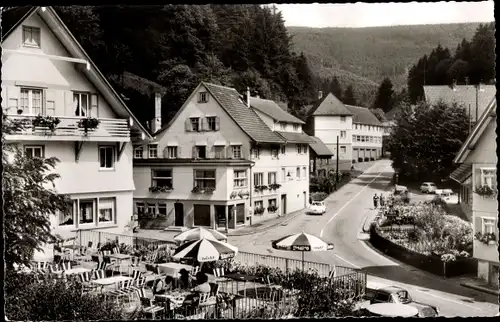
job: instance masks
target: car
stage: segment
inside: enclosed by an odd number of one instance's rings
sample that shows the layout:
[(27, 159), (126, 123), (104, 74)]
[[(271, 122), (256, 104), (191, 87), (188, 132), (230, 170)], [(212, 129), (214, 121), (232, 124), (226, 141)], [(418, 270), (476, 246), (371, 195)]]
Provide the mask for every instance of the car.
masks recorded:
[(402, 195), (408, 192), (408, 188), (406, 186), (400, 185), (395, 185), (394, 189), (393, 190), (393, 195)]
[(324, 202), (322, 201), (313, 201), (310, 205), (308, 211), (311, 214), (317, 214), (321, 215), (325, 213), (326, 211), (326, 206)]
[(437, 186), (432, 182), (423, 182), (421, 186), (420, 187), (420, 191), (423, 193), (433, 193), (437, 190)]
[(438, 189), (435, 191), (436, 197), (437, 197), (444, 201), (447, 204), (458, 204), (458, 194), (454, 193), (452, 189)]
[(370, 302), (368, 304), (385, 303), (390, 303), (403, 304), (415, 307), (418, 311), (418, 317), (434, 317), (439, 315), (439, 309), (434, 306), (414, 301), (407, 290), (401, 287), (392, 285), (387, 285), (380, 283), (371, 282), (367, 282), (366, 291), (364, 299)]

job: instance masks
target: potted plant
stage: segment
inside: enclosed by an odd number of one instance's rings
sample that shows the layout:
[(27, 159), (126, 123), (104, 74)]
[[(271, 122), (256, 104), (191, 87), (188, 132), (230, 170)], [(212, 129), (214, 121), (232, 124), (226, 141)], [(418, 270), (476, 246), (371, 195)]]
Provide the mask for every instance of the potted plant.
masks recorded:
[(232, 199), (237, 198), (235, 197), (239, 194), (235, 191), (234, 191), (230, 194), (230, 198)]
[(280, 184), (276, 183), (271, 183), (273, 184), (269, 184), (269, 189), (272, 190), (276, 190), (280, 188), (281, 186)]
[(44, 127), (48, 128), (53, 133), (56, 127), (60, 122), (60, 119), (56, 117), (38, 115), (32, 122), (33, 127), (33, 131), (34, 131), (36, 127)]
[(278, 207), (274, 205), (272, 205), (267, 208), (267, 209), (269, 213), (275, 213), (278, 209)]
[(78, 127), (81, 128), (83, 128), (85, 132), (85, 135), (87, 135), (89, 130), (93, 129), (92, 130), (97, 128), (100, 122), (99, 120), (93, 117), (82, 118), (78, 123)]
[(238, 196), (242, 199), (249, 196), (249, 192), (247, 191), (240, 191), (238, 194)]
[(193, 193), (203, 193), (204, 191), (204, 189), (199, 188), (201, 187), (196, 186), (190, 191)]
[(264, 207), (256, 207), (254, 210), (254, 214), (259, 215), (263, 214), (264, 212)]
[(475, 189), (475, 193), (483, 197), (492, 197), (496, 195), (496, 191), (494, 190), (490, 187), (486, 185), (478, 187)]
[(208, 187), (204, 189), (204, 193), (207, 194), (212, 194), (215, 190), (216, 189), (212, 187)]
[(268, 189), (269, 188), (265, 185), (258, 185), (253, 188), (255, 188), (255, 192), (261, 192)]
[(153, 186), (149, 188), (149, 191), (154, 193), (159, 192), (170, 192), (174, 189), (168, 186)]

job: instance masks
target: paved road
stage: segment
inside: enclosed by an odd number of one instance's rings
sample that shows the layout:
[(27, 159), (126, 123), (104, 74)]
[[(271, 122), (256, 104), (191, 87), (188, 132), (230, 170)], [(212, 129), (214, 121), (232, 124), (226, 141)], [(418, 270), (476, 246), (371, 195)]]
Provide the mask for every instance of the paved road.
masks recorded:
[(324, 240), (335, 243), (335, 250), (330, 252), (312, 252), (306, 254), (305, 259), (309, 261), (325, 262), (331, 264), (365, 269), (369, 274), (368, 279), (388, 284), (405, 286), (416, 301), (437, 305), (444, 316), (492, 316), (498, 312), (498, 301), (497, 297), (468, 289), (460, 286), (456, 280), (443, 280), (435, 276), (395, 262), (381, 255), (372, 249), (363, 241), (358, 239), (365, 216), (372, 207), (372, 197), (374, 193), (378, 194), (388, 187), (393, 171), (388, 160), (381, 160), (375, 164), (362, 175), (354, 180), (326, 199), (327, 213), (322, 216), (314, 216), (302, 214), (292, 220), (285, 225), (276, 227), (268, 231), (247, 236), (230, 237), (229, 242), (237, 246), (242, 251), (300, 259), (301, 253), (276, 250), (271, 247), (271, 241), (283, 236), (304, 231), (318, 236), (322, 236)]

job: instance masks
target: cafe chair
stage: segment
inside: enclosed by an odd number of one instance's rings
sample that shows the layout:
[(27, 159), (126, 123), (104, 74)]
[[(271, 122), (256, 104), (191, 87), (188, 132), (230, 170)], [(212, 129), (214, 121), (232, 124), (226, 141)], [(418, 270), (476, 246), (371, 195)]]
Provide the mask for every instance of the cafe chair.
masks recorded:
[(61, 269), (60, 265), (56, 263), (57, 264), (54, 264), (48, 265), (48, 269), (51, 274), (62, 274), (63, 270), (64, 269)]
[(138, 270), (134, 270), (132, 273), (132, 280), (136, 280), (140, 278), (140, 276), (141, 278), (143, 274), (144, 273)]
[(220, 267), (218, 268), (214, 268), (213, 271), (215, 277), (220, 281), (224, 281), (228, 280), (227, 278), (223, 277), (226, 273), (224, 268)]
[(153, 304), (153, 300), (149, 298), (141, 297), (140, 299), (142, 307), (143, 313), (152, 315), (152, 319), (154, 320), (157, 313), (164, 311), (164, 307), (156, 305)]
[(94, 279), (97, 279), (95, 280), (106, 278), (106, 273), (104, 269), (96, 269), (98, 270), (94, 270)]
[(113, 254), (120, 254), (120, 252), (119, 247), (114, 247), (113, 250)]
[(191, 271), (191, 275), (193, 276), (197, 276), (196, 275), (200, 270), (200, 266), (194, 266)]
[(120, 299), (124, 297), (128, 297), (130, 303), (132, 294), (135, 290), (131, 289), (131, 280), (126, 280), (124, 281), (118, 281), (115, 285), (115, 290), (109, 292), (108, 294), (111, 296), (115, 297), (117, 301), (118, 304), (120, 300)]

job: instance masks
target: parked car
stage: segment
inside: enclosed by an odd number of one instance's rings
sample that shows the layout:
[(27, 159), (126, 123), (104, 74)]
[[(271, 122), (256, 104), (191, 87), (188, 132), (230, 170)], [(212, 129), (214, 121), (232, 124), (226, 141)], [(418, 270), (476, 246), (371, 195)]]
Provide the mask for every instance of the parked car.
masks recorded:
[(399, 185), (395, 185), (394, 189), (393, 190), (393, 195), (402, 195), (408, 192), (408, 188), (405, 186)]
[(434, 317), (439, 315), (439, 311), (437, 307), (414, 301), (407, 290), (398, 286), (389, 286), (384, 284), (371, 282), (367, 282), (365, 297), (365, 301), (369, 301), (369, 304), (384, 303), (390, 303), (403, 304), (415, 307), (418, 311), (418, 317)]
[(458, 204), (458, 194), (453, 192), (452, 189), (437, 189), (435, 192), (436, 196), (438, 197), (446, 203), (449, 204)]
[(437, 186), (432, 182), (423, 182), (421, 186), (420, 187), (420, 191), (424, 193), (433, 193), (437, 190)]
[(323, 215), (326, 211), (326, 206), (324, 202), (322, 201), (313, 201), (310, 205), (308, 211), (308, 213), (313, 214)]

